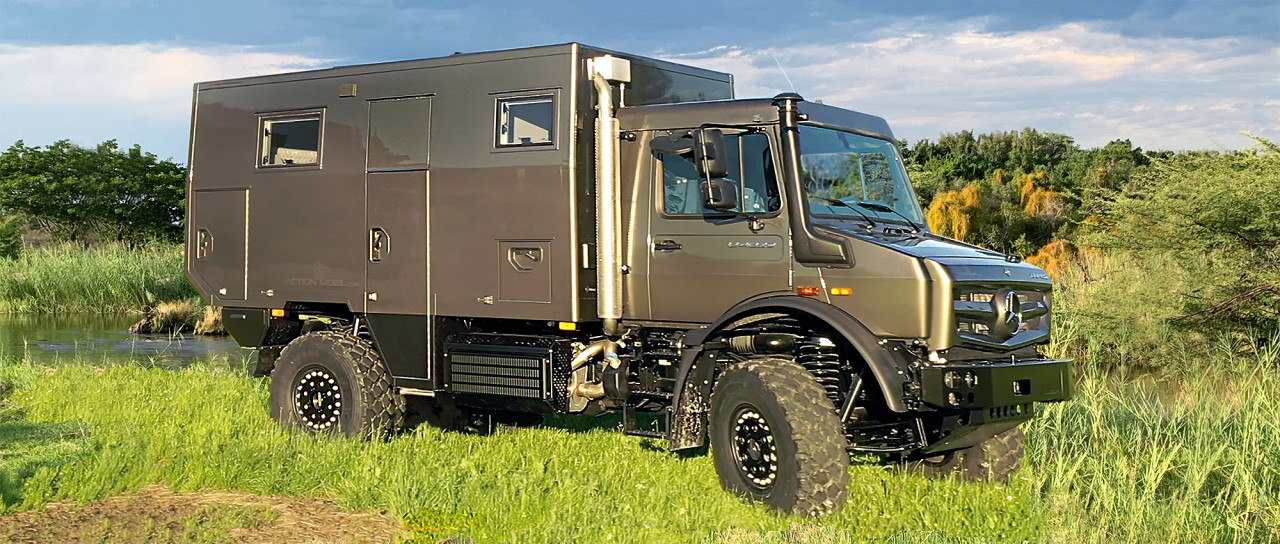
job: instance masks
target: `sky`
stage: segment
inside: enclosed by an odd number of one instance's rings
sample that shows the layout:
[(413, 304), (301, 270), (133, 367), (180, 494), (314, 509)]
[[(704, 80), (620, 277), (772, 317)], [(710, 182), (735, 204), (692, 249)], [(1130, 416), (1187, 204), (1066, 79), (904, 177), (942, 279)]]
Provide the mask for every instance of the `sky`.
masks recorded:
[(0, 0), (0, 145), (44, 145), (63, 138), (88, 147), (110, 138), (185, 164), (194, 82), (279, 72), (570, 42), (672, 60), (735, 74), (737, 97), (769, 96), (794, 89), (806, 98), (885, 117), (899, 138), (913, 142), (951, 132), (1035, 129), (1068, 134), (1085, 148), (1124, 138), (1145, 149), (1237, 149), (1254, 144), (1242, 131), (1280, 142), (1280, 0), (1062, 0), (769, 1), (751, 0), (664, 2), (491, 1), (327, 0), (300, 1)]

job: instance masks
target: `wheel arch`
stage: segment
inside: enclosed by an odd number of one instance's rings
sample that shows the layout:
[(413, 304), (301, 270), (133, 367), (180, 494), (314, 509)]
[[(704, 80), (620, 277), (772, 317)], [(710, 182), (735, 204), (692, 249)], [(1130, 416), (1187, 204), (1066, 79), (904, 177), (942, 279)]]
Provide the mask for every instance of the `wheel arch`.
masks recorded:
[(686, 335), (671, 408), (671, 421), (668, 432), (673, 450), (703, 446), (702, 425), (700, 420), (690, 420), (701, 416), (700, 407), (708, 406), (715, 366), (715, 355), (720, 350), (708, 346), (720, 335), (742, 319), (764, 314), (779, 313), (816, 320), (828, 327), (854, 348), (871, 370), (889, 408), (896, 412), (906, 412), (910, 409), (903, 395), (904, 385), (908, 380), (905, 364), (895, 357), (868, 328), (855, 318), (837, 307), (817, 300), (791, 295), (764, 298), (742, 303), (732, 308), (706, 328), (693, 331)]

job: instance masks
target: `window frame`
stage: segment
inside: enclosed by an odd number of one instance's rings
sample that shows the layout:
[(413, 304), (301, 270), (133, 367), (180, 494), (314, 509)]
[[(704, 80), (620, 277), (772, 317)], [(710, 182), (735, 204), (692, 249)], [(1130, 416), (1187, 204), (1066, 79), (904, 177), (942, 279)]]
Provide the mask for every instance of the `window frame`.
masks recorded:
[[(326, 108), (311, 108), (302, 110), (280, 111), (257, 114), (257, 136), (256, 155), (254, 159), (255, 169), (267, 171), (285, 169), (318, 169), (322, 168), (324, 158), (325, 122)], [(318, 121), (316, 158), (315, 162), (296, 164), (263, 164), (263, 158), (270, 154), (269, 142), (266, 132), (268, 123), (282, 120), (294, 120), (298, 121), (313, 120)]]
[[(493, 96), (493, 114), (491, 146), (491, 153), (556, 150), (560, 149), (560, 138), (561, 105), (560, 88), (546, 88), (515, 91), (506, 91), (489, 93)], [(501, 107), (504, 102), (516, 101), (536, 98), (550, 98), (552, 107), (552, 122), (549, 142), (522, 144), (503, 144), (501, 131), (502, 123), (502, 116)]]
[[(721, 219), (750, 218), (769, 219), (779, 217), (786, 210), (786, 198), (780, 171), (777, 141), (773, 132), (769, 126), (752, 126), (704, 125), (704, 126), (688, 130), (696, 131), (702, 128), (717, 128), (742, 131), (732, 135), (761, 134), (767, 138), (774, 171), (774, 181), (778, 190), (779, 206), (777, 210), (765, 212), (734, 212), (712, 211), (701, 213), (670, 214), (665, 211), (665, 184), (663, 164), (664, 158), (662, 153), (650, 151), (653, 167), (652, 177), (655, 188), (653, 207), (661, 218), (676, 220), (699, 219)], [(740, 179), (736, 185), (740, 206), (745, 180)], [(665, 133), (678, 133), (685, 129), (654, 131), (654, 135)], [(739, 173), (742, 167), (742, 155), (739, 151)], [(707, 179), (700, 178), (699, 183)]]

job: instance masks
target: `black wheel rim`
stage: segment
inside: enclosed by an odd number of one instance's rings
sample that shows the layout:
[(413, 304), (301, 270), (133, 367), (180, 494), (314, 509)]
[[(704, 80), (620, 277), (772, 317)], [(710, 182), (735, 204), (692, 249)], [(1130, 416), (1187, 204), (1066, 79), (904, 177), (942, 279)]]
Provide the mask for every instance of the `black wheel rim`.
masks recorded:
[(340, 385), (334, 375), (325, 368), (318, 366), (305, 368), (299, 375), (294, 386), (295, 404), (295, 412), (302, 425), (313, 431), (326, 431), (337, 427), (341, 416), (342, 398)]
[(772, 487), (777, 479), (778, 468), (777, 445), (768, 422), (758, 409), (749, 405), (743, 405), (734, 412), (732, 433), (735, 463), (739, 472), (747, 483), (758, 490), (766, 490)]

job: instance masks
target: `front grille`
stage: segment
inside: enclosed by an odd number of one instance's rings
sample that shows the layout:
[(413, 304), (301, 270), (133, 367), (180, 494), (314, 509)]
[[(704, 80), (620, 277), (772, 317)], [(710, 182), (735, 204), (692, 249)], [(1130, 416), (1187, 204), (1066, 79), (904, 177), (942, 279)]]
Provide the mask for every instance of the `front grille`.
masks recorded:
[(1044, 340), (1049, 332), (1050, 298), (1049, 285), (1042, 290), (1023, 286), (982, 285), (963, 285), (956, 288), (954, 303), (957, 331), (963, 342), (985, 347), (1000, 348), (1017, 348)]

